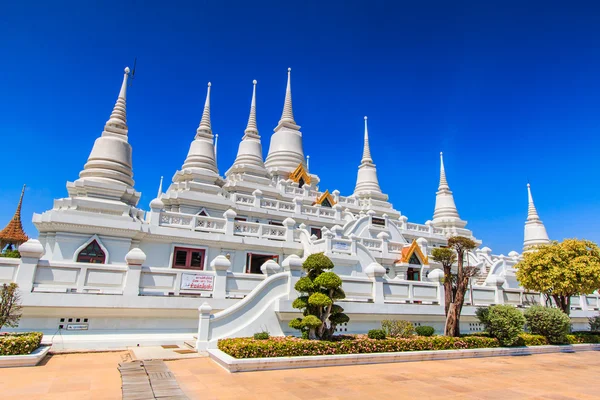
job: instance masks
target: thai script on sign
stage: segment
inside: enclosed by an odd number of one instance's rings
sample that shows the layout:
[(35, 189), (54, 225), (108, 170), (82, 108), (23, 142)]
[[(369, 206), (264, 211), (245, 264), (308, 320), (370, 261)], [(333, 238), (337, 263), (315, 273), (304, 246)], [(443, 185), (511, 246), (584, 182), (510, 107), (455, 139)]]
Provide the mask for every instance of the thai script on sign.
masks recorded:
[(192, 289), (212, 291), (213, 289), (213, 276), (207, 275), (186, 274), (182, 274), (181, 284), (180, 289)]

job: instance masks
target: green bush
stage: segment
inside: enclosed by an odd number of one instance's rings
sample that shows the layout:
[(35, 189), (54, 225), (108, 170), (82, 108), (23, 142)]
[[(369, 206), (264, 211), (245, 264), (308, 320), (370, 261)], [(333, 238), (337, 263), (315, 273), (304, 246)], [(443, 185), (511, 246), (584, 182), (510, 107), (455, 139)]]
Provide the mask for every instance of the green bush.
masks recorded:
[(236, 358), (255, 358), (301, 356), (347, 354), (375, 353), (432, 350), (448, 350), (499, 347), (498, 339), (472, 336), (464, 337), (430, 336), (432, 337), (415, 336), (408, 338), (390, 338), (378, 340), (373, 340), (363, 335), (350, 339), (346, 337), (333, 341), (325, 341), (306, 340), (294, 337), (273, 337), (268, 340), (255, 340), (251, 338), (236, 338), (219, 340), (218, 349)]
[(526, 321), (521, 311), (510, 305), (496, 305), (490, 307), (485, 317), (487, 321), (486, 325), (486, 329), (490, 334), (493, 337), (497, 338), (502, 346), (512, 346), (516, 344), (518, 339), (518, 335), (523, 332), (523, 327)]
[(18, 250), (6, 250), (2, 253), (0, 253), (0, 257), (13, 258), (21, 258), (21, 256)]
[(600, 315), (598, 315), (587, 319), (589, 320), (590, 331), (600, 331)]
[(531, 333), (541, 335), (547, 338), (550, 344), (560, 344), (568, 342), (566, 336), (569, 332), (570, 328), (570, 320), (568, 316), (560, 310), (555, 308), (540, 306), (532, 306), (525, 311), (525, 316), (528, 328)]
[(475, 313), (477, 317), (480, 322), (484, 326), (486, 330), (488, 329), (488, 325), (489, 307), (478, 307)]
[(600, 335), (596, 334), (582, 334), (578, 333), (580, 334), (570, 334), (566, 335), (566, 340), (568, 344), (577, 344), (596, 343), (600, 343)]
[(524, 332), (518, 335), (518, 339), (516, 343), (517, 346), (531, 346), (548, 345), (548, 341), (545, 336), (540, 335), (536, 335)]
[(0, 335), (0, 356), (11, 355), (22, 355), (29, 354), (40, 346), (43, 335), (41, 332), (30, 332), (26, 333), (18, 333), (12, 334), (12, 333)]
[(416, 334), (420, 336), (424, 336), (428, 337), (433, 335), (435, 331), (435, 330), (433, 327), (429, 326), (416, 326), (415, 329)]
[(386, 339), (386, 333), (384, 330), (380, 329), (373, 329), (368, 331), (368, 338), (372, 339), (381, 340)]
[(263, 331), (261, 332), (255, 333), (253, 336), (255, 340), (265, 340), (269, 339), (270, 335), (269, 332), (265, 331)]
[(381, 324), (383, 329), (388, 337), (399, 338), (406, 338), (414, 335), (415, 331), (413, 324), (411, 322), (403, 320), (383, 320)]

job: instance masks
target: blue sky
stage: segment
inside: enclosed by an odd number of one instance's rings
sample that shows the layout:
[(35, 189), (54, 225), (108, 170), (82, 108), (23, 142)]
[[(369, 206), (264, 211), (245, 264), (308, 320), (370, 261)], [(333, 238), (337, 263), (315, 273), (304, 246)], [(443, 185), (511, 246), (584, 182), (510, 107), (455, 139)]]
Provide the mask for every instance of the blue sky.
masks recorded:
[(0, 187), (0, 226), (12, 216), (23, 182), (28, 185), (22, 214), (28, 235), (37, 236), (31, 215), (51, 208), (54, 198), (66, 197), (65, 183), (76, 179), (116, 100), (124, 68), (138, 58), (136, 77), (128, 95), (129, 140), (133, 147), (135, 188), (143, 193), (140, 205), (144, 210), (155, 195), (161, 174), (168, 181), (182, 164), (201, 116), (207, 82), (212, 81), (212, 121), (214, 133), (219, 133), (218, 162), (221, 175), (231, 166), (247, 121), (253, 80), (258, 79), (257, 96), (258, 124), (266, 156), (271, 134), (281, 114), (287, 67), (292, 67), (293, 110), (304, 135), (305, 153), (311, 155), (311, 171), (321, 176), (321, 189), (338, 189), (345, 195), (352, 193), (362, 150), (363, 116), (368, 114), (372, 155), (379, 171), (380, 184), (395, 206), (413, 222), (423, 223), (432, 217), (439, 172), (439, 152), (444, 151), (447, 174), (461, 217), (469, 221), (468, 227), (498, 254), (521, 249), (527, 208), (526, 183), (529, 178), (538, 210), (552, 239), (578, 236), (599, 242), (600, 187), (597, 183), (600, 124), (600, 3), (591, 1), (454, 1), (392, 2), (388, 1), (190, 2), (38, 2), (24, 1), (3, 3), (0, 14), (0, 138), (4, 178)]

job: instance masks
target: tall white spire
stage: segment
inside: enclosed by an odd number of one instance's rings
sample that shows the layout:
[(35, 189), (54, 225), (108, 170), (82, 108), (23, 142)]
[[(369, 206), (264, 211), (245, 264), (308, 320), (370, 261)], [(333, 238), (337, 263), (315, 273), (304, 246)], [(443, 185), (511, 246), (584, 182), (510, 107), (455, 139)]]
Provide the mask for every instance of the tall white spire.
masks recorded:
[(245, 133), (239, 145), (237, 156), (231, 168), (225, 173), (228, 178), (235, 174), (248, 174), (265, 178), (269, 176), (263, 161), (262, 150), (262, 146), (257, 126), (256, 113), (256, 89), (257, 81), (253, 79), (253, 90), (249, 117)]
[(212, 134), (211, 124), (210, 111), (210, 100), (211, 82), (208, 82), (207, 93), (205, 103), (201, 120), (199, 126), (197, 130), (198, 133), (205, 132)]
[(372, 163), (373, 161), (371, 157), (371, 155), (369, 143), (368, 130), (367, 121), (368, 119), (366, 115), (364, 118), (364, 137), (363, 152), (363, 156), (361, 162), (362, 164), (367, 163)]
[(293, 171), (301, 164), (305, 165), (305, 161), (303, 149), (302, 134), (299, 130), (300, 126), (296, 125), (292, 107), (291, 82), (291, 68), (288, 68), (288, 76), (285, 100), (281, 118), (271, 137), (270, 146), (265, 165), (271, 174), (285, 176)]
[(535, 206), (531, 192), (530, 183), (527, 184), (528, 196), (528, 214), (524, 230), (524, 250), (530, 249), (531, 247), (550, 243), (550, 241), (545, 227), (543, 223), (540, 219)]
[[(79, 179), (72, 183), (66, 184), (70, 197), (102, 197), (122, 201), (130, 205), (136, 205), (141, 195), (133, 189), (132, 150), (128, 140), (128, 131), (126, 111), (126, 97), (128, 78), (130, 70), (126, 66), (122, 83), (115, 105), (109, 119), (106, 123), (101, 136), (95, 142), (84, 168), (79, 175)], [(118, 185), (110, 189), (102, 188), (102, 184)]]
[(246, 135), (253, 135), (258, 136), (259, 134), (257, 126), (256, 115), (256, 89), (257, 81), (253, 79), (253, 91), (250, 110), (247, 126), (245, 132)]
[(214, 136), (212, 132), (210, 114), (210, 106), (211, 84), (209, 81), (208, 85), (205, 103), (201, 120), (196, 132), (195, 138), (192, 142), (187, 156), (182, 168), (183, 169), (197, 168), (207, 170), (217, 175), (218, 173), (215, 156), (215, 151)]
[(367, 118), (365, 115), (364, 120), (364, 131), (363, 154), (358, 171), (356, 184), (354, 193), (359, 195), (364, 194), (371, 194), (369, 195), (377, 194), (381, 195), (382, 193), (379, 185), (376, 168), (371, 156), (369, 144), (368, 133)]
[(158, 189), (157, 198), (161, 198), (160, 197), (163, 191), (162, 189), (163, 187), (163, 176), (161, 176), (160, 179), (160, 181)]
[(280, 123), (285, 122), (292, 123), (290, 124), (295, 124), (292, 105), (291, 82), (291, 68), (288, 68), (288, 74), (286, 92), (283, 111), (281, 116)]
[(436, 199), (434, 213), (432, 222), (434, 226), (446, 228), (464, 228), (467, 222), (460, 219), (454, 199), (453, 194), (448, 185), (443, 159), (443, 153), (440, 151), (440, 178), (438, 190), (436, 194)]

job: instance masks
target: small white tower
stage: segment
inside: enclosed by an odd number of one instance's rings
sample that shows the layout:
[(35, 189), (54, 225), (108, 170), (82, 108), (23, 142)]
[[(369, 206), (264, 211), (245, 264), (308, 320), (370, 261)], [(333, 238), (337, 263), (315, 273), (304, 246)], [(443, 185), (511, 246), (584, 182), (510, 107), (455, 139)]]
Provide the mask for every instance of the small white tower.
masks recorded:
[(142, 193), (135, 192), (132, 167), (132, 149), (128, 141), (128, 130), (126, 112), (126, 100), (128, 77), (130, 71), (128, 67), (125, 69), (121, 88), (115, 105), (109, 119), (106, 123), (101, 136), (95, 142), (92, 150), (84, 167), (76, 181), (67, 183), (67, 189), (70, 197), (87, 197), (120, 201), (131, 206), (136, 206)]
[(440, 151), (440, 178), (438, 190), (436, 194), (436, 200), (432, 224), (436, 227), (442, 228), (459, 229), (465, 228), (467, 222), (460, 219), (455, 203), (452, 192), (449, 187), (446, 176), (443, 159), (443, 153)]
[(369, 143), (367, 120), (367, 116), (364, 116), (364, 130), (363, 155), (358, 170), (357, 179), (354, 194), (357, 195), (374, 195), (377, 197), (385, 196), (386, 201), (388, 196), (383, 195), (380, 188), (378, 180), (376, 167), (372, 160)]
[[(253, 91), (249, 117), (245, 133), (239, 145), (237, 156), (231, 168), (226, 173), (228, 180), (235, 179), (234, 174), (246, 174), (253, 175), (257, 177), (270, 178), (263, 161), (262, 148), (261, 140), (257, 126), (256, 117), (256, 87), (257, 81), (253, 80)], [(268, 180), (264, 183), (268, 184)]]
[(288, 76), (286, 92), (283, 110), (281, 118), (271, 137), (269, 151), (265, 163), (266, 168), (271, 174), (285, 176), (296, 169), (301, 164), (305, 165), (305, 161), (303, 149), (302, 134), (299, 126), (295, 123), (292, 106), (291, 81), (291, 68), (288, 68)]
[(540, 219), (534, 204), (529, 183), (527, 184), (528, 194), (528, 214), (524, 229), (524, 242), (523, 249), (527, 250), (534, 246), (542, 245), (550, 243), (550, 241), (545, 227), (543, 223)]

